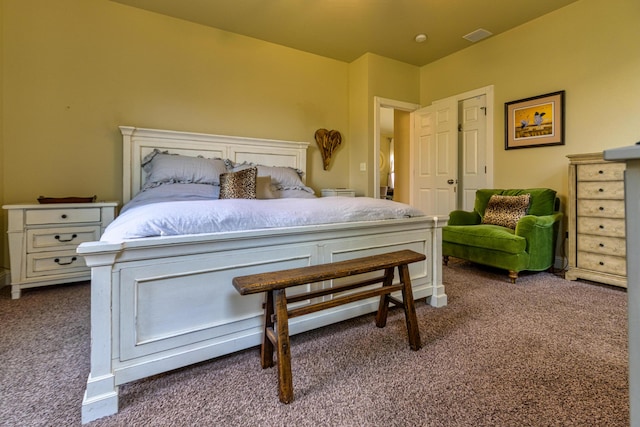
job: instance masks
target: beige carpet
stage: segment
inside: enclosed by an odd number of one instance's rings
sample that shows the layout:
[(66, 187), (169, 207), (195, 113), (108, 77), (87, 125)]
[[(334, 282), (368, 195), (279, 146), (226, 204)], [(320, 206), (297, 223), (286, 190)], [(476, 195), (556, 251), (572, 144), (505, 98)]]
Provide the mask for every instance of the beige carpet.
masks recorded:
[[(625, 426), (629, 424), (626, 295), (625, 291), (581, 282), (569, 282), (549, 273), (525, 274), (512, 286), (503, 272), (486, 269), (463, 262), (452, 262), (443, 272), (449, 306), (437, 310), (419, 301), (417, 309), (423, 348), (417, 352), (409, 350), (403, 314), (397, 308), (391, 311), (386, 329), (375, 328), (373, 314), (292, 337), (292, 361), (295, 401), (288, 405), (278, 403), (276, 369), (261, 370), (256, 348), (120, 387), (120, 413), (87, 424), (91, 426), (538, 426)], [(26, 291), (20, 300), (10, 300), (8, 287), (0, 291), (0, 426), (80, 426), (80, 408), (89, 366), (89, 287), (85, 283)]]

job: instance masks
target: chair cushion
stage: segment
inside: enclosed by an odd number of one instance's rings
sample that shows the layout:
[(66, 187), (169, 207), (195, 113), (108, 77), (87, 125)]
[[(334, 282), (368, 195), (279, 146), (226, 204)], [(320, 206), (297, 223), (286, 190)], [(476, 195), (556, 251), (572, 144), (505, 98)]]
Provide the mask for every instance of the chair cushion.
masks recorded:
[(483, 224), (481, 225), (449, 226), (443, 227), (443, 241), (454, 244), (495, 250), (515, 254), (524, 253), (527, 243), (525, 238), (514, 234), (513, 229), (495, 225)]
[(498, 225), (509, 228), (515, 229), (518, 222), (528, 211), (530, 203), (530, 195), (529, 193), (517, 196), (505, 196), (496, 194), (492, 195), (487, 205), (484, 216), (482, 219), (482, 224), (487, 224)]

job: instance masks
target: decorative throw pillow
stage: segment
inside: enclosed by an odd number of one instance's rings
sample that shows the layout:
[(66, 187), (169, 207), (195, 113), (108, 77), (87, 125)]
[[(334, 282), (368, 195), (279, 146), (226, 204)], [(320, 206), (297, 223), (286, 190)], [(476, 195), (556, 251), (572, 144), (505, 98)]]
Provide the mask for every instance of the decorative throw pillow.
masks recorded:
[(256, 188), (257, 168), (253, 167), (236, 172), (231, 172), (220, 174), (220, 199), (256, 199)]
[(487, 205), (482, 222), (484, 224), (488, 224), (497, 225), (514, 229), (520, 218), (527, 214), (530, 203), (530, 194), (522, 194), (524, 195), (512, 196), (492, 195)]
[(256, 179), (256, 199), (272, 199), (277, 198), (273, 192), (271, 188), (271, 176), (258, 176)]
[(252, 167), (258, 167), (258, 176), (271, 176), (272, 183), (275, 188), (279, 190), (288, 189), (300, 189), (306, 186), (302, 180), (303, 172), (295, 168), (283, 166), (267, 166), (259, 164), (247, 163), (234, 164), (231, 171), (237, 171)]

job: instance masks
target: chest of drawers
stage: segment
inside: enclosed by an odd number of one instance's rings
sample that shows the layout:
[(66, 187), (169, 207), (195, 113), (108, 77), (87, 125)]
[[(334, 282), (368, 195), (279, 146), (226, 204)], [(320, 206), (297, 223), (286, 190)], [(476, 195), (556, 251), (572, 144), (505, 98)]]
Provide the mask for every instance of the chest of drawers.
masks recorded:
[(568, 269), (565, 276), (568, 280), (585, 279), (617, 286), (626, 287), (626, 255), (624, 189), (624, 163), (604, 161), (601, 153), (567, 155), (570, 160), (569, 171), (568, 249)]
[(90, 269), (86, 266), (82, 257), (76, 254), (76, 248), (80, 243), (99, 240), (104, 228), (114, 219), (117, 202), (56, 204), (30, 205), (6, 205), (2, 207), (8, 211), (8, 233), (12, 295), (13, 299), (20, 298), (22, 289), (85, 280), (90, 279)]

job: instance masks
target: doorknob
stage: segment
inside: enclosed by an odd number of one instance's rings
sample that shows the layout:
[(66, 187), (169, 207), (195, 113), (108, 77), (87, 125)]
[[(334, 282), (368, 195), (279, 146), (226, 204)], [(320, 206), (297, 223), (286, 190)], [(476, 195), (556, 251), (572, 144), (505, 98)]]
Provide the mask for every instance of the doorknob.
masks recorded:
[(452, 179), (449, 179), (447, 182), (448, 184), (452, 185), (456, 182)]

